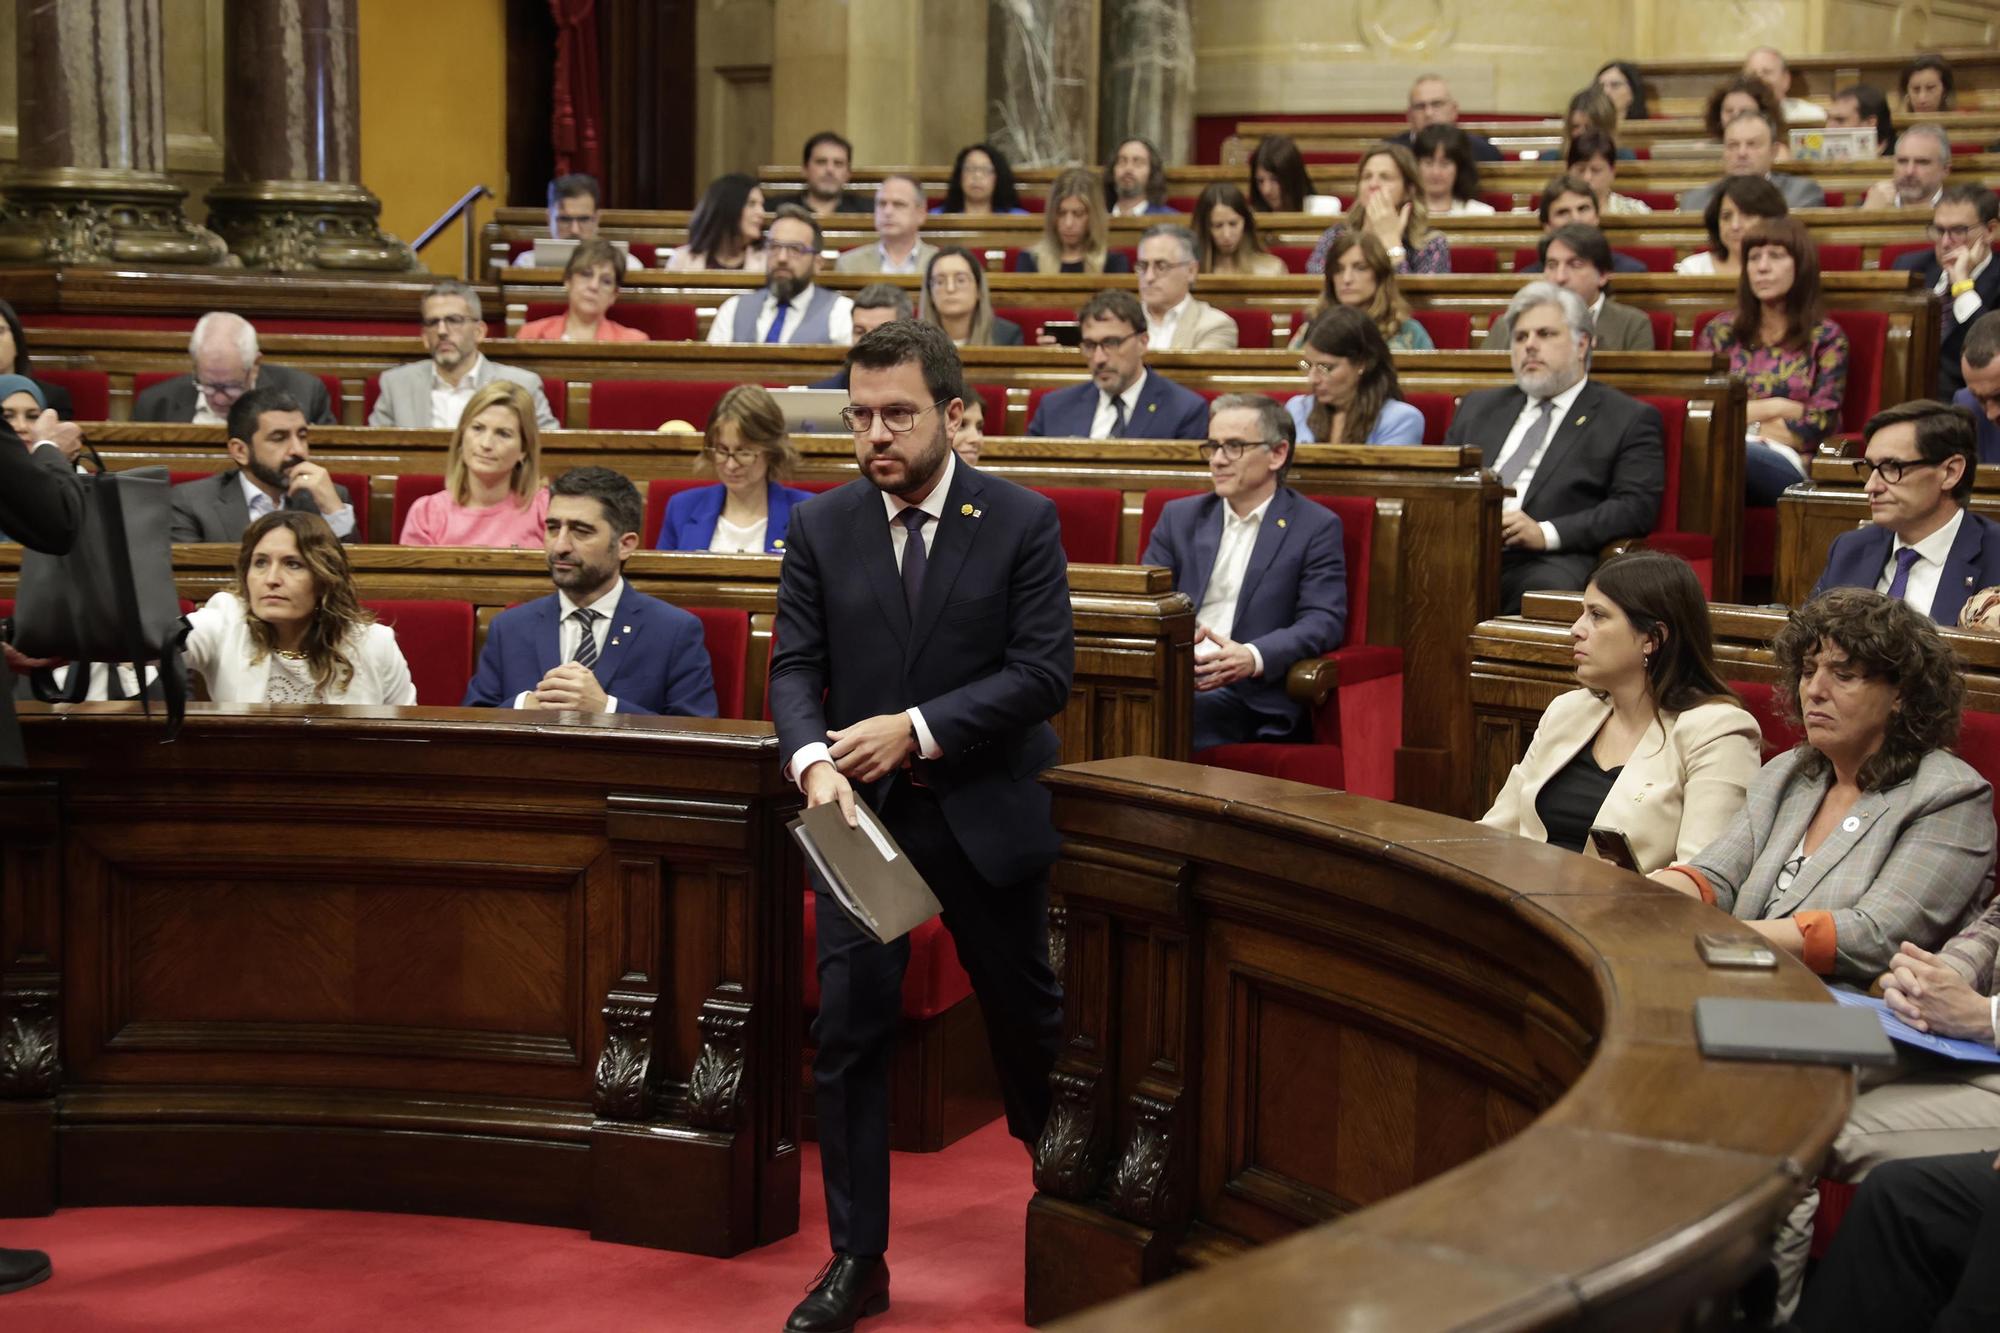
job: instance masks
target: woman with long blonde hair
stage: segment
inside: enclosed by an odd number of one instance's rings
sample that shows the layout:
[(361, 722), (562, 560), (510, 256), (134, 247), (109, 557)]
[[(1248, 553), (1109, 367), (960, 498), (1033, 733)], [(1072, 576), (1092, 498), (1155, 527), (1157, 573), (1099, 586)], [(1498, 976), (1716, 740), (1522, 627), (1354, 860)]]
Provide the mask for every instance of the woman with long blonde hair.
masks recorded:
[(1052, 185), (1047, 199), (1043, 237), (1031, 248), (1018, 254), (1015, 271), (1033, 273), (1130, 273), (1128, 257), (1108, 251), (1108, 226), (1102, 188), (1097, 173), (1085, 168), (1072, 168), (1060, 173)]
[(532, 397), (524, 387), (510, 380), (495, 380), (476, 391), (462, 412), (448, 450), (444, 490), (419, 498), (412, 506), (398, 538), (400, 544), (542, 548), (549, 499), (539, 471), (539, 432)]

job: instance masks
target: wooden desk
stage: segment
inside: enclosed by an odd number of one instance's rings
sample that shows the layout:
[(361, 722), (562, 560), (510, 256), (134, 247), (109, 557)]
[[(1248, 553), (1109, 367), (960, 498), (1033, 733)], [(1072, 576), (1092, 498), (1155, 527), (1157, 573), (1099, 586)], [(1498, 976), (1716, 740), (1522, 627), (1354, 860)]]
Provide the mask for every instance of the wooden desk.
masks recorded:
[(1054, 1076), (1056, 1107), (1039, 1150), (1028, 1220), (1026, 1314), (1031, 1323), (1066, 1315), (1190, 1269), (1195, 1271), (1058, 1325), (1081, 1330), (1675, 1328), (1708, 1298), (1725, 1295), (1763, 1259), (1769, 1233), (1846, 1118), (1852, 1083), (1846, 1070), (1704, 1061), (1694, 1044), (1690, 1006), (1702, 994), (1824, 1001), (1824, 987), (1793, 960), (1766, 974), (1712, 972), (1699, 962), (1691, 938), (1701, 930), (1750, 933), (1721, 912), (1597, 862), (1456, 820), (1283, 782), (1173, 764), (1115, 760), (1047, 773), (1065, 846), (1054, 879), (1065, 905), (1066, 1048)]
[(175, 745), (131, 703), (63, 708), (22, 706), (29, 770), (0, 780), (0, 1028), (0, 1213), (31, 1216), (59, 1205), (167, 1204), (365, 1208), (495, 1217), (588, 1229), (600, 1239), (727, 1256), (797, 1230), (796, 1077), (801, 1038), (800, 859), (782, 826), (798, 806), (768, 725), (616, 716), (546, 725), (452, 709), (193, 708)]

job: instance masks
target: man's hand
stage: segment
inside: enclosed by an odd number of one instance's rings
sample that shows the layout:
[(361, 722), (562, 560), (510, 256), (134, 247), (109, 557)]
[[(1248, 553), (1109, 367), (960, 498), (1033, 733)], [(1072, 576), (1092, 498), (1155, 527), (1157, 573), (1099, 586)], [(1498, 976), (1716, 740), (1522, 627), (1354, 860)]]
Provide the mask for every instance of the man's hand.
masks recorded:
[(55, 444), (73, 465), (82, 452), (83, 437), (80, 426), (73, 422), (62, 422), (53, 409), (44, 409), (31, 429), (28, 447), (32, 449), (45, 442)]
[(609, 709), (608, 696), (590, 669), (573, 662), (557, 666), (547, 673), (533, 692), (534, 698), (545, 708), (603, 712)]
[(1869, 187), (1861, 206), (1865, 209), (1891, 209), (1901, 207), (1900, 198), (1893, 178), (1875, 182)]
[(801, 785), (806, 798), (807, 809), (837, 801), (845, 820), (850, 827), (858, 827), (854, 804), (854, 793), (851, 784), (831, 763), (821, 761), (810, 766), (803, 776)]
[(865, 783), (876, 781), (899, 767), (916, 748), (911, 719), (905, 712), (869, 717), (842, 729), (827, 731), (831, 755), (840, 775), (850, 780)]
[(1951, 1037), (1972, 1039), (1991, 1044), (1994, 1036), (1990, 1001), (1966, 983), (1959, 973), (1926, 951), (1905, 940), (1881, 981), (1884, 997), (1891, 1012), (1917, 1030)]
[(322, 514), (332, 514), (344, 505), (330, 476), (322, 466), (308, 461), (297, 463), (290, 471), (287, 482), (287, 495), (309, 494)]
[(1256, 661), (1248, 647), (1201, 626), (1197, 631), (1195, 643), (1210, 642), (1218, 649), (1213, 655), (1197, 656), (1195, 664), (1195, 685), (1198, 692), (1215, 690), (1251, 677), (1256, 673)]
[(1540, 550), (1546, 549), (1546, 538), (1539, 522), (1531, 517), (1524, 511), (1516, 509), (1503, 514), (1502, 530), (1503, 546), (1507, 547)]
[(1969, 280), (1972, 274), (1991, 251), (1990, 240), (1983, 230), (1977, 233), (1954, 253), (1948, 265), (1951, 283), (1955, 284)]
[(0, 644), (0, 651), (3, 651), (8, 668), (17, 675), (24, 675), (32, 671), (43, 668), (52, 668), (65, 665), (67, 659), (53, 658), (30, 658), (20, 653), (10, 644)]

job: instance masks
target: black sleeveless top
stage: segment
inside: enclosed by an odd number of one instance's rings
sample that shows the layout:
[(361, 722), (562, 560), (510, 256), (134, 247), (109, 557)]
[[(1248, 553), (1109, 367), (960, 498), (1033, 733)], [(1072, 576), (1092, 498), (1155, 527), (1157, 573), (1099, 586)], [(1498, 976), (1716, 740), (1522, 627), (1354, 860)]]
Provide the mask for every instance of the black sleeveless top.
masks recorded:
[(1622, 765), (1607, 770), (1599, 767), (1592, 753), (1593, 746), (1587, 744), (1574, 759), (1545, 783), (1536, 797), (1536, 810), (1546, 829), (1548, 844), (1581, 853), (1587, 842), (1589, 829), (1596, 823), (1598, 813), (1622, 769)]

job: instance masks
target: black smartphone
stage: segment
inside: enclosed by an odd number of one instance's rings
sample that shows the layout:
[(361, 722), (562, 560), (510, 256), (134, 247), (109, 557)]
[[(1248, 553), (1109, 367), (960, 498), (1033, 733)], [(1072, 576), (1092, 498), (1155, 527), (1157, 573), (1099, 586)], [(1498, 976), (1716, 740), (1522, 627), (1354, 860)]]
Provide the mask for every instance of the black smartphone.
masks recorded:
[(1080, 347), (1082, 335), (1079, 322), (1072, 320), (1063, 321), (1046, 321), (1042, 326), (1042, 331), (1052, 338), (1059, 345), (1067, 347)]
[(1701, 933), (1696, 936), (1697, 951), (1708, 966), (1720, 968), (1769, 970), (1777, 967), (1777, 953), (1771, 947), (1753, 938), (1747, 939), (1736, 935), (1713, 933)]
[(1589, 836), (1592, 846), (1598, 857), (1622, 868), (1639, 873), (1639, 865), (1626, 836), (1621, 830), (1603, 826), (1597, 826), (1590, 829)]

